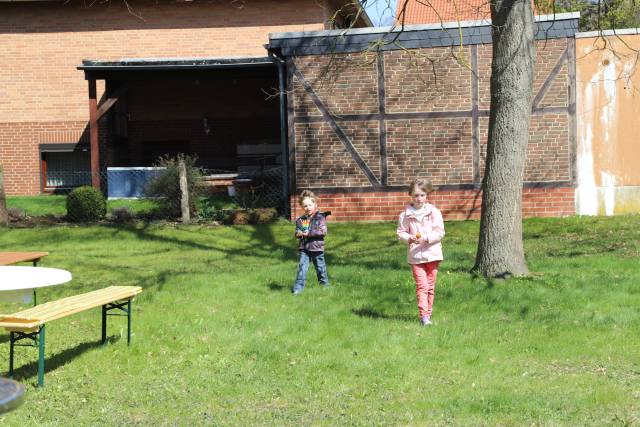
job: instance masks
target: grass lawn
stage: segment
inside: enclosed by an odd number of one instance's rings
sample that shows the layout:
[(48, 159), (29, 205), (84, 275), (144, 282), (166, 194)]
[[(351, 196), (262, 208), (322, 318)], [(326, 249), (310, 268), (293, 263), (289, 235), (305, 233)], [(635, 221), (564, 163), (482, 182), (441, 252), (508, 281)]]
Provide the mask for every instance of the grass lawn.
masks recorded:
[[(66, 195), (40, 195), (36, 196), (7, 196), (7, 208), (15, 208), (23, 210), (27, 215), (38, 216), (50, 215), (63, 216), (67, 214), (66, 207)], [(107, 200), (107, 212), (111, 212), (115, 209), (125, 207), (129, 208), (131, 212), (137, 215), (143, 215), (152, 213), (160, 207), (159, 202), (149, 199), (116, 199), (112, 200)], [(198, 201), (198, 212), (209, 212), (223, 210), (238, 209), (239, 207), (231, 198), (223, 194), (220, 194), (207, 197), (201, 197)]]
[[(7, 197), (7, 208), (17, 208), (22, 210), (28, 215), (36, 215), (40, 216), (47, 215), (63, 216), (67, 214), (66, 207), (66, 195), (46, 195), (42, 196), (11, 196)], [(116, 199), (107, 201), (107, 211), (109, 212), (116, 208), (127, 207), (134, 213), (141, 214), (152, 212), (159, 205), (154, 200), (144, 199), (137, 200), (131, 199)]]
[[(473, 279), (467, 272), (473, 266), (478, 222), (448, 222), (444, 263), (440, 266), (432, 328), (419, 327), (413, 284), (403, 246), (396, 241), (394, 223), (330, 224), (327, 257), (332, 289), (321, 290), (310, 271), (308, 288), (299, 296), (289, 294), (297, 263), (290, 223), (256, 227), (70, 226), (2, 231), (0, 250), (41, 250), (51, 252), (42, 265), (69, 269), (75, 277), (71, 283), (39, 292), (40, 302), (112, 285), (142, 285), (146, 291), (134, 302), (132, 347), (126, 348), (126, 319), (110, 317), (110, 345), (100, 347), (100, 309), (52, 322), (47, 328), (45, 388), (37, 389), (37, 348), (17, 348), (17, 379), (27, 384), (26, 403), (1, 419), (7, 425), (181, 425), (417, 425), (640, 425), (640, 215), (609, 218), (534, 219), (525, 221), (525, 245), (532, 278), (500, 282)], [(8, 335), (0, 332), (0, 368), (8, 367)], [(18, 309), (16, 304), (2, 303), (0, 309), (4, 314)]]

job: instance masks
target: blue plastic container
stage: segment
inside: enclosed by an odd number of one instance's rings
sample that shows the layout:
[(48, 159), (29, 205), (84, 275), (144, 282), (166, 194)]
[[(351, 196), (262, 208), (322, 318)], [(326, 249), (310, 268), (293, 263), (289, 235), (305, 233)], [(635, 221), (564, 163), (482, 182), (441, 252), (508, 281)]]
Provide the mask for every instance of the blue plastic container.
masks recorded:
[(108, 193), (108, 199), (133, 198), (142, 198), (147, 184), (163, 172), (165, 168), (157, 167), (107, 167)]

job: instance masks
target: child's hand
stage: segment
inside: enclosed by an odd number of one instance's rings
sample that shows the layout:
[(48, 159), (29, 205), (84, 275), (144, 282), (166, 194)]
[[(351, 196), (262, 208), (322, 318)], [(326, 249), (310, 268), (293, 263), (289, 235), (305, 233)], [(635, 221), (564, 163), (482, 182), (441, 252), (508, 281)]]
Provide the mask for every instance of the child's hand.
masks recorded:
[(419, 244), (420, 242), (420, 237), (414, 236), (410, 236), (409, 239), (409, 244)]
[(295, 236), (299, 238), (303, 236), (303, 234), (300, 230), (296, 230), (295, 235)]

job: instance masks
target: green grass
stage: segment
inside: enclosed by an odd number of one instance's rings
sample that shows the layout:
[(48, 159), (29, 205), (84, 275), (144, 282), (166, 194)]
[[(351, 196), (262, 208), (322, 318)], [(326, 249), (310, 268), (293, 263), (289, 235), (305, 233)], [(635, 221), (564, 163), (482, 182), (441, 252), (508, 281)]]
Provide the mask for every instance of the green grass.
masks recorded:
[[(121, 318), (110, 318), (110, 345), (100, 348), (100, 314), (98, 309), (56, 321), (47, 326), (47, 371), (44, 388), (36, 389), (36, 348), (17, 348), (17, 378), (28, 386), (24, 406), (2, 418), (7, 425), (344, 425), (568, 425), (638, 425), (640, 421), (640, 270), (639, 266), (640, 217), (537, 219), (524, 221), (525, 243), (531, 278), (497, 282), (475, 279), (466, 272), (473, 266), (478, 222), (449, 222), (444, 245), (446, 261), (440, 266), (432, 328), (419, 327), (412, 277), (392, 223), (330, 224), (327, 258), (333, 289), (321, 290), (311, 272), (307, 290), (295, 298), (289, 293), (297, 263), (290, 223), (256, 227), (95, 226), (13, 229), (0, 234), (0, 250), (49, 250), (43, 265), (68, 269), (75, 275), (72, 283), (40, 291), (39, 299), (45, 301), (110, 285), (142, 285), (146, 291), (134, 302), (133, 345), (126, 347), (126, 322)], [(1, 334), (0, 366), (8, 366), (8, 337)], [(2, 312), (18, 310), (16, 305), (3, 303)]]
[[(62, 216), (66, 215), (66, 195), (47, 195), (43, 196), (11, 196), (7, 197), (7, 204), (8, 208), (17, 208), (23, 210), (27, 215), (36, 216), (43, 216), (47, 215)], [(116, 199), (107, 201), (107, 213), (115, 209), (125, 207), (129, 208), (134, 214), (144, 214), (152, 212), (158, 208), (158, 204), (155, 200), (143, 199), (138, 200), (130, 199)]]
[[(17, 208), (23, 210), (27, 215), (36, 216), (44, 216), (48, 215), (61, 216), (66, 215), (66, 195), (41, 195), (37, 196), (11, 196), (7, 197), (7, 206), (10, 208)], [(133, 214), (140, 215), (151, 214), (159, 209), (159, 202), (149, 199), (116, 199), (107, 201), (107, 213), (119, 208), (126, 207), (130, 209)], [(198, 211), (211, 215), (213, 211), (227, 210), (240, 208), (227, 194), (217, 194), (209, 197), (203, 197), (199, 198)]]
[(52, 215), (61, 216), (66, 215), (66, 195), (49, 195), (45, 196), (7, 196), (7, 208), (14, 208), (23, 210), (28, 215), (39, 215), (37, 216)]

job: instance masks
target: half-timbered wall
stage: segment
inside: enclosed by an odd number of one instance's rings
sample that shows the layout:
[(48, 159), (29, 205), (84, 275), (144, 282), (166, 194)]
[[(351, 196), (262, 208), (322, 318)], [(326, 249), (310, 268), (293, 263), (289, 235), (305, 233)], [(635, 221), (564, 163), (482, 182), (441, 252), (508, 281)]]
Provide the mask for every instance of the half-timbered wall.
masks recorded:
[[(301, 213), (294, 195), (305, 189), (311, 189), (319, 195), (322, 208), (332, 211), (336, 220), (383, 220), (395, 218), (408, 200), (407, 191), (409, 182), (418, 176), (430, 179), (439, 190), (430, 197), (449, 219), (478, 218), (481, 201), (480, 187), (484, 169), (490, 102), (491, 44), (479, 44), (390, 50), (374, 53), (356, 52), (292, 55), (288, 62), (289, 78), (289, 139), (292, 199), (292, 217)], [(560, 216), (574, 214), (575, 100), (575, 39), (571, 37), (539, 39), (538, 44), (532, 112), (523, 197), (524, 216)]]

